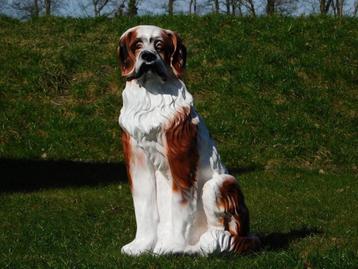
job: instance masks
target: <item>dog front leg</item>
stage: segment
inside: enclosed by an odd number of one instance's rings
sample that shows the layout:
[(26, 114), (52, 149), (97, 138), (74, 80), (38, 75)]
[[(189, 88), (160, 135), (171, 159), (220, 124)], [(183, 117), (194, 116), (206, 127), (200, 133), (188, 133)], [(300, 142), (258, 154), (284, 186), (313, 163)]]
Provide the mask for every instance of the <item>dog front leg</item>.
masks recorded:
[(138, 255), (152, 250), (156, 242), (157, 238), (158, 212), (156, 200), (156, 192), (154, 171), (152, 166), (144, 152), (128, 134), (123, 134), (123, 145), (127, 168), (128, 175), (130, 183), (134, 205), (136, 222), (137, 228), (135, 238), (132, 242), (122, 247), (122, 253), (130, 255)]
[(169, 209), (166, 213), (165, 219), (167, 219), (167, 225), (162, 227), (166, 230), (162, 232), (164, 232), (166, 236), (161, 236), (158, 241), (154, 250), (154, 253), (159, 254), (165, 254), (184, 253), (188, 245), (189, 236), (191, 231), (194, 213), (196, 210), (196, 200), (193, 196), (183, 199), (182, 193), (176, 191), (170, 190), (170, 194), (171, 198), (167, 207)]
[(177, 248), (182, 251), (188, 244), (189, 235), (193, 220), (194, 212), (196, 212), (196, 200), (193, 195), (189, 195), (189, 197), (183, 198), (183, 194), (178, 192), (173, 191), (172, 196), (172, 203), (171, 207), (172, 211), (172, 229), (173, 241), (175, 242), (174, 246), (174, 250)]

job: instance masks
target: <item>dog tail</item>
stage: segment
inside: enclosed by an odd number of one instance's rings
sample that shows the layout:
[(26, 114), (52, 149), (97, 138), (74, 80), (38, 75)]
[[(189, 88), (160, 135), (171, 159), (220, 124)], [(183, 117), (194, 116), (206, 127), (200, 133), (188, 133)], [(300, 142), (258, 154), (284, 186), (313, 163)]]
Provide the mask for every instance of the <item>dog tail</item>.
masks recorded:
[(243, 194), (239, 185), (235, 178), (227, 175), (224, 179), (221, 185), (220, 189), (220, 193), (219, 206), (224, 209), (225, 218), (224, 219), (224, 226), (226, 231), (230, 232), (231, 236), (230, 252), (242, 253), (256, 251), (261, 247), (261, 243), (260, 239), (256, 236), (250, 234), (250, 225), (249, 212), (246, 206)]
[(253, 235), (249, 235), (247, 236), (233, 236), (232, 239), (231, 243), (230, 252), (233, 252), (241, 254), (258, 251), (261, 247), (261, 242), (259, 238), (257, 236)]

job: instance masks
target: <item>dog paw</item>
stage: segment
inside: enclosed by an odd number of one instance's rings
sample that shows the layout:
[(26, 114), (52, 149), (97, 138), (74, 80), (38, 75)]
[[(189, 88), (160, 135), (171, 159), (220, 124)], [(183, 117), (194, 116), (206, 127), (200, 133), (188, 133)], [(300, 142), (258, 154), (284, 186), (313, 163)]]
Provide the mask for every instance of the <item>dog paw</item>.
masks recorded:
[(185, 244), (181, 244), (176, 242), (172, 242), (168, 241), (170, 242), (158, 242), (155, 247), (153, 251), (154, 253), (158, 255), (173, 254), (180, 254), (185, 252)]
[(147, 242), (136, 240), (134, 240), (130, 243), (129, 243), (122, 247), (121, 252), (124, 254), (132, 256), (137, 256), (145, 253), (149, 253), (152, 249), (153, 247), (153, 243), (151, 242)]
[(231, 234), (227, 231), (217, 230), (213, 229), (208, 231), (201, 236), (200, 241), (200, 249), (203, 256), (215, 253), (221, 253), (229, 251), (229, 250), (231, 243)]

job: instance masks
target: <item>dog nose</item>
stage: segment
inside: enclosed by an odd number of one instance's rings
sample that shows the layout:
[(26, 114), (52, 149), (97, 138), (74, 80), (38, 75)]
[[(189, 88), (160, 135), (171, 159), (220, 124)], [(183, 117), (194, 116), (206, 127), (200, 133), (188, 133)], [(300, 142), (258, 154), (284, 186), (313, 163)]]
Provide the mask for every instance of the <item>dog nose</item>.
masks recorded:
[(141, 56), (141, 58), (145, 61), (149, 63), (150, 62), (154, 61), (156, 59), (156, 55), (153, 53), (149, 51), (144, 51)]

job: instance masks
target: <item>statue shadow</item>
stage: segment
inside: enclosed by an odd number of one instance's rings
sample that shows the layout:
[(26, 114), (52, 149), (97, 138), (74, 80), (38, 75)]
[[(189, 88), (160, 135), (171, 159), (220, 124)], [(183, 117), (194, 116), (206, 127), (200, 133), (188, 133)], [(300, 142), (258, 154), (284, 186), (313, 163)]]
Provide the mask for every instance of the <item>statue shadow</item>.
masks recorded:
[(238, 167), (228, 167), (227, 169), (229, 173), (229, 174), (234, 175), (239, 175), (246, 174), (259, 171), (264, 169), (263, 167), (257, 164), (252, 164), (250, 165)]
[[(0, 158), (0, 193), (13, 192), (30, 192), (42, 189), (86, 186), (107, 185), (113, 183), (127, 183), (127, 176), (125, 164), (122, 162), (90, 162), (62, 160), (40, 160), (18, 159)], [(239, 168), (229, 169), (230, 173), (239, 174), (248, 173), (258, 169), (256, 166), (248, 166)]]
[(258, 235), (262, 243), (262, 247), (261, 250), (275, 251), (286, 250), (287, 250), (292, 242), (311, 236), (322, 234), (322, 233), (323, 232), (316, 228), (310, 228), (305, 226), (303, 227), (298, 229), (294, 229), (288, 232), (283, 233), (279, 232), (275, 232), (267, 234), (260, 234)]
[[(274, 232), (266, 234), (257, 234), (262, 244), (260, 248), (254, 251), (245, 252), (240, 254), (240, 256), (246, 256), (244, 257), (254, 258), (261, 255), (265, 252), (270, 251), (276, 252), (288, 250), (290, 246), (294, 241), (301, 240), (307, 237), (322, 234), (322, 231), (315, 228), (309, 228), (304, 226), (304, 227), (298, 229), (294, 229), (288, 232)], [(212, 254), (209, 256), (221, 259), (227, 259), (231, 260), (239, 256), (235, 253), (228, 252), (230, 253), (220, 253)]]
[(44, 160), (6, 159), (2, 158), (0, 161), (0, 193), (9, 192), (32, 192), (40, 189), (57, 188), (71, 187), (88, 186), (105, 185), (113, 183), (127, 182), (127, 178), (125, 165), (121, 162), (112, 163), (71, 161), (63, 160)]

